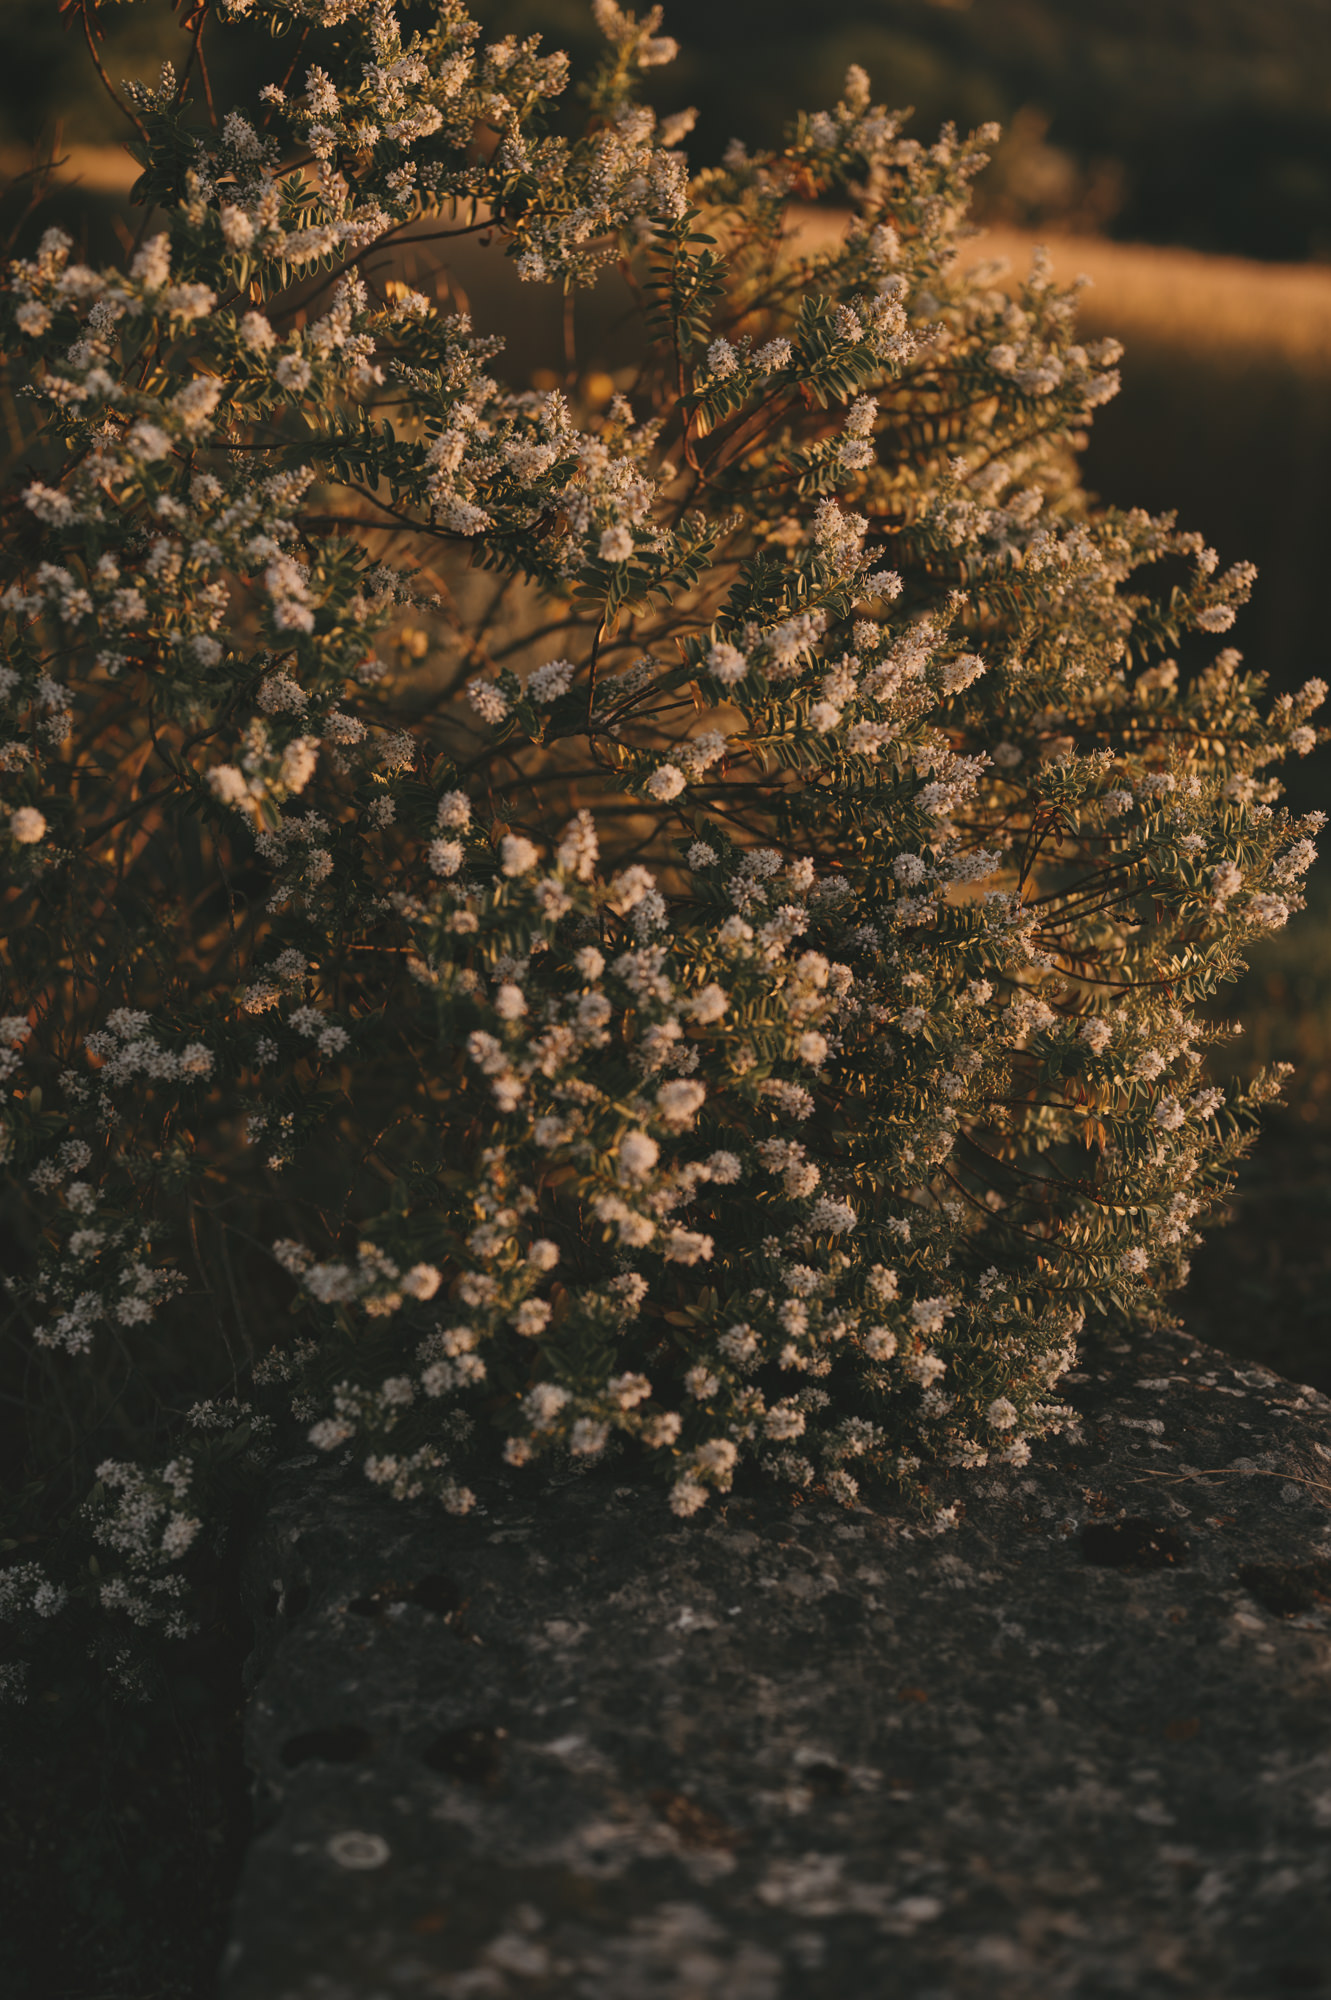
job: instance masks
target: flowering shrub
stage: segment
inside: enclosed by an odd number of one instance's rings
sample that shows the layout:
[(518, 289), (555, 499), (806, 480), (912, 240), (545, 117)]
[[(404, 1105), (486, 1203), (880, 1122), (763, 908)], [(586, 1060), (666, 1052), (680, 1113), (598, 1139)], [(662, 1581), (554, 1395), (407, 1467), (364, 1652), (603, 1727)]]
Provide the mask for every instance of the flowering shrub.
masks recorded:
[[(658, 24), (594, 0), (607, 55), (570, 114), (566, 59), (510, 37), (488, 44), (454, 0), (409, 35), (380, 0), (220, 0), (220, 16), (322, 30), (312, 59), (210, 129), (174, 76), (131, 94), (144, 196), (164, 217), (114, 271), (87, 269), (57, 231), (12, 267), (3, 327), (31, 430), (9, 511), (0, 678), (8, 870), (6, 1174), (31, 1254), (12, 1284), (33, 1367), (68, 1409), (100, 1354), (165, 1405), (166, 1457), (112, 1451), (81, 1510), (95, 1564), (58, 1580), (34, 1560), (3, 1573), (9, 1616), (52, 1617), (80, 1592), (133, 1622), (188, 1627), (187, 1573), (217, 1486), (290, 1423), (392, 1494), (467, 1508), (466, 1461), (641, 1453), (689, 1516), (751, 1464), (797, 1491), (927, 1490), (929, 1466), (1016, 1465), (1068, 1415), (1057, 1396), (1086, 1312), (1156, 1313), (1272, 1079), (1243, 1098), (1207, 1082), (1200, 1006), (1296, 907), (1322, 815), (1291, 819), (1269, 767), (1312, 746), (1321, 682), (1270, 704), (1224, 636), (1252, 580), (1167, 518), (1094, 509), (1077, 484), (1075, 452), (1094, 410), (1116, 391), (1117, 344), (1076, 341), (1075, 298), (1039, 259), (1014, 298), (961, 256), (968, 188), (995, 133), (910, 140), (853, 67), (836, 108), (798, 119), (782, 152), (689, 169), (686, 112), (658, 121), (638, 80), (675, 53)], [(490, 230), (529, 284), (586, 287), (613, 266), (641, 308), (641, 366), (610, 400), (503, 384), (499, 341), (385, 272), (418, 217), (451, 234)], [(838, 239), (808, 250), (797, 205), (826, 200), (845, 217)], [(102, 1404), (83, 1445), (94, 1464), (117, 1425)], [(259, 1350), (245, 1385), (224, 1340)]]

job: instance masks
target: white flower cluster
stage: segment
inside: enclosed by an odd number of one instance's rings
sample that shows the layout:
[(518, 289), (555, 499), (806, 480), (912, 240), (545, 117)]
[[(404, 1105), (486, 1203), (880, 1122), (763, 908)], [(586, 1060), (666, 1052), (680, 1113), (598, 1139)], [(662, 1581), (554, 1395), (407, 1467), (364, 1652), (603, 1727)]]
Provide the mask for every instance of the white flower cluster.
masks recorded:
[[(1018, 1467), (1067, 1414), (1055, 1396), (1088, 1307), (1148, 1313), (1181, 1273), (1246, 1115), (1276, 1084), (1237, 1094), (1206, 1076), (1194, 1001), (1300, 907), (1322, 817), (1284, 812), (1273, 766), (1314, 746), (1322, 681), (1270, 702), (1231, 646), (1190, 676), (1166, 657), (1141, 573), (1172, 560), (1169, 629), (1225, 633), (1252, 581), (1170, 520), (1069, 504), (1069, 443), (1116, 384), (1114, 345), (1077, 343), (1075, 297), (1040, 259), (1011, 299), (955, 255), (968, 186), (994, 135), (911, 141), (853, 66), (838, 105), (801, 121), (788, 148), (693, 174), (680, 146), (690, 122), (643, 106), (640, 79), (675, 53), (659, 19), (596, 0), (606, 52), (578, 118), (548, 119), (569, 65), (512, 35), (488, 41), (457, 0), (399, 15), (389, 0), (229, 0), (232, 17), (335, 29), (262, 104), (229, 111), (183, 173), (165, 138), (147, 142), (172, 198), (124, 270), (93, 271), (58, 230), (12, 266), (5, 335), (26, 374), (14, 536), (0, 578), (0, 827), (13, 868), (15, 985), (0, 1026), (4, 1169), (36, 1254), (24, 1321), (62, 1398), (124, 1353), (149, 1376), (166, 1350), (207, 1354), (166, 1464), (102, 1463), (90, 1516), (103, 1607), (132, 1621), (186, 1629), (181, 1560), (203, 1561), (210, 1490), (289, 1425), (390, 1494), (468, 1508), (467, 1464), (499, 1424), (508, 1463), (641, 1451), (688, 1517), (748, 1465), (848, 1504), (876, 1481), (923, 1498), (929, 1465)], [(616, 394), (504, 385), (496, 335), (360, 259), (416, 216), (496, 234), (527, 281), (581, 282), (622, 258), (649, 310), (640, 376)], [(244, 1299), (277, 1297), (293, 1323), (241, 1401), (220, 1360)], [(852, 205), (842, 241), (806, 256), (785, 213), (795, 196)], [(7, 1587), (38, 1625), (64, 1584), (11, 1568)], [(150, 132), (175, 130), (167, 86), (133, 95)], [(481, 611), (473, 570), (498, 579)]]
[(204, 1523), (191, 1509), (193, 1473), (189, 1460), (178, 1457), (151, 1474), (136, 1464), (107, 1460), (96, 1467), (97, 1487), (89, 1503), (96, 1543), (120, 1557), (124, 1567), (100, 1585), (102, 1608), (124, 1615), (135, 1624), (160, 1628), (167, 1637), (186, 1637), (196, 1626), (186, 1600), (186, 1584), (178, 1566), (199, 1535)]

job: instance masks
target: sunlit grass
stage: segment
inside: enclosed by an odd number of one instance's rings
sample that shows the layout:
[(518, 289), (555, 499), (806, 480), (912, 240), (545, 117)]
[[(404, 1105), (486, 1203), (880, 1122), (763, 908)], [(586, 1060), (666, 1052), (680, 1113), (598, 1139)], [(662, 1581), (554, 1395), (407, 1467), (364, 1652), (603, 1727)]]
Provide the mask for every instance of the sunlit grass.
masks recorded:
[(1093, 281), (1084, 294), (1081, 317), (1089, 333), (1115, 332), (1129, 347), (1138, 342), (1169, 347), (1198, 359), (1293, 369), (1312, 382), (1331, 383), (1331, 267), (1265, 264), (1182, 249), (992, 229), (976, 242), (974, 258), (1007, 257), (1016, 273), (1026, 270), (1037, 242), (1045, 242), (1061, 280), (1083, 272)]

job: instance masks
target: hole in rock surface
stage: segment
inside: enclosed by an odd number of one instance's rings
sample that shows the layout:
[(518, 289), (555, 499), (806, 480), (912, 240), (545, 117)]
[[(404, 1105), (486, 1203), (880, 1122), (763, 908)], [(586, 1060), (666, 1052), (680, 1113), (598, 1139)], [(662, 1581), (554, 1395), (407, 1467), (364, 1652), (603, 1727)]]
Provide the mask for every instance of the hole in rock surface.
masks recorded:
[(453, 1579), (440, 1572), (423, 1577), (405, 1592), (406, 1600), (435, 1615), (447, 1616), (459, 1609), (463, 1598), (461, 1586)]
[(350, 1763), (366, 1755), (371, 1747), (372, 1738), (365, 1729), (357, 1725), (340, 1725), (304, 1732), (289, 1739), (282, 1747), (282, 1762), (290, 1768), (308, 1761), (319, 1761), (331, 1763)]
[(1280, 1964), (1274, 1968), (1275, 1983), (1283, 1990), (1313, 1992), (1324, 1991), (1329, 1976), (1322, 1967), (1310, 1962), (1297, 1961)]
[(847, 1773), (843, 1767), (831, 1761), (819, 1761), (805, 1766), (801, 1774), (806, 1785), (817, 1793), (829, 1796), (839, 1796), (845, 1793), (847, 1786)]
[(825, 1594), (818, 1602), (818, 1609), (825, 1626), (833, 1630), (842, 1630), (862, 1623), (865, 1609), (860, 1599), (852, 1593), (834, 1590)]
[(1081, 1531), (1081, 1548), (1084, 1559), (1093, 1565), (1145, 1570), (1169, 1567), (1186, 1560), (1188, 1548), (1176, 1529), (1138, 1517), (1128, 1517), (1116, 1521), (1087, 1523)]
[(462, 1588), (455, 1580), (442, 1573), (431, 1573), (408, 1585), (388, 1581), (372, 1592), (349, 1601), (346, 1609), (354, 1615), (365, 1617), (381, 1617), (390, 1606), (398, 1604), (413, 1604), (433, 1615), (445, 1617), (459, 1609), (463, 1600)]
[(499, 1739), (502, 1732), (490, 1726), (467, 1726), (443, 1733), (421, 1751), (421, 1760), (431, 1769), (470, 1784), (485, 1785), (495, 1782), (499, 1773)]
[(1246, 1564), (1239, 1569), (1239, 1580), (1265, 1609), (1277, 1616), (1288, 1617), (1312, 1610), (1331, 1592), (1331, 1565), (1310, 1563), (1306, 1564)]

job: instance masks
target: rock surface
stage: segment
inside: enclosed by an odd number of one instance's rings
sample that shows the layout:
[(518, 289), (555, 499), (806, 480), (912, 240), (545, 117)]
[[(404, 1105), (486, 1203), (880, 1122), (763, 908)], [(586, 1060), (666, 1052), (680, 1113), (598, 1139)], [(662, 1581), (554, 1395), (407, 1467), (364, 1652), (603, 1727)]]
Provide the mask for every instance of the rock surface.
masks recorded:
[(278, 1480), (251, 1570), (258, 1642), (248, 1734), (259, 1812), (223, 1976), (224, 2000), (804, 2000), (1043, 2000), (1043, 1996), (1331, 1994), (1331, 1401), (1170, 1334), (1143, 1348), (1093, 1354), (1070, 1386), (1083, 1421), (1020, 1472), (969, 1474), (959, 1529), (934, 1537), (880, 1512), (788, 1505), (767, 1491), (680, 1523), (655, 1490), (618, 1485), (611, 1470), (541, 1486), (514, 1475), (465, 1520), (394, 1506), (326, 1465), (290, 1467)]

